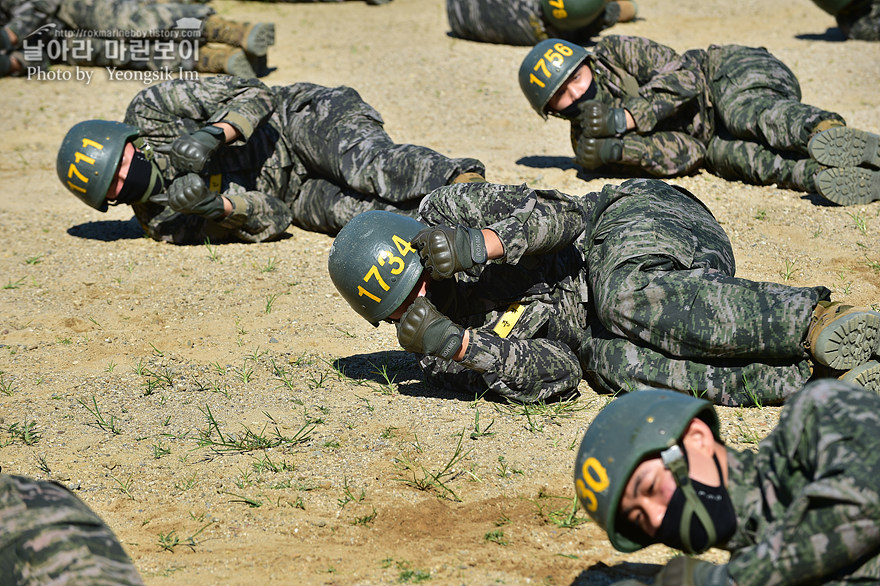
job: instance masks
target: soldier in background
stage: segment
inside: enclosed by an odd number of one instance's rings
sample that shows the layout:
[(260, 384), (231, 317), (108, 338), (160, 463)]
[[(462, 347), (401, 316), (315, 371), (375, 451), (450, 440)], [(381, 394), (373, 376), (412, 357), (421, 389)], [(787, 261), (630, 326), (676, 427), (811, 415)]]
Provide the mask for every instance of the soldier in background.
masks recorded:
[(864, 204), (880, 198), (880, 153), (877, 135), (846, 127), (841, 115), (802, 103), (799, 83), (791, 70), (764, 49), (727, 45), (678, 53), (668, 47), (641, 37), (607, 36), (590, 51), (564, 40), (552, 39), (540, 43), (524, 58), (519, 71), (520, 86), (532, 106), (542, 116), (554, 115), (571, 121), (571, 138), (577, 163), (588, 169), (609, 168), (618, 172), (670, 177), (692, 173), (702, 165), (723, 178), (816, 193), (840, 205)]
[(437, 187), (482, 176), (485, 167), (476, 159), (447, 157), (426, 147), (394, 143), (385, 132), (380, 114), (362, 100), (356, 90), (346, 87), (329, 88), (307, 83), (268, 88), (257, 80), (222, 76), (199, 81), (174, 80), (152, 86), (136, 95), (127, 109), (124, 123), (93, 120), (79, 123), (67, 133), (57, 156), (57, 173), (63, 184), (87, 205), (104, 212), (109, 204), (130, 204), (146, 233), (156, 240), (178, 243), (231, 240), (259, 242), (276, 238), (292, 224), (305, 229), (335, 234), (350, 218), (365, 210), (386, 209), (414, 215), (422, 197)]
[[(275, 30), (273, 23), (238, 22), (219, 17), (211, 7), (201, 4), (131, 0), (0, 0), (0, 24), (5, 24), (0, 35), (0, 48), (5, 58), (0, 55), (0, 75), (22, 75), (31, 67), (44, 67), (49, 54), (57, 55), (52, 61), (74, 65), (117, 67), (121, 69), (187, 71), (230, 74), (251, 79), (264, 72), (267, 49), (274, 44)], [(86, 33), (72, 36), (62, 35), (64, 31)], [(50, 51), (48, 45), (54, 42), (56, 46)]]
[(634, 20), (637, 15), (637, 4), (630, 0), (448, 0), (446, 4), (449, 23), (453, 36), (469, 40), (502, 44), (531, 46), (543, 40), (555, 37), (562, 38), (581, 45), (586, 44), (601, 31), (616, 24)]
[(0, 525), (3, 529), (0, 539), (0, 576), (5, 585), (30, 585), (55, 584), (142, 586), (143, 582), (130, 559), (109, 527), (79, 499), (59, 484), (0, 473)]
[[(654, 586), (763, 586), (769, 584), (875, 584), (880, 582), (880, 494), (876, 480), (880, 471), (880, 395), (839, 381), (821, 380), (806, 386), (787, 401), (775, 429), (753, 450), (736, 451), (723, 445), (716, 411), (708, 402), (686, 395), (657, 390), (642, 390), (619, 397), (598, 413), (584, 435), (575, 463), (575, 488), (581, 503), (619, 551), (633, 552), (656, 542), (690, 553), (698, 553), (715, 546), (730, 552), (729, 562), (719, 566), (682, 555), (670, 561), (653, 580)], [(630, 579), (628, 586), (643, 584)]]
[(524, 403), (573, 395), (584, 378), (596, 392), (614, 393), (642, 386), (656, 386), (705, 397), (721, 405), (779, 404), (812, 377), (839, 376), (880, 392), (880, 363), (875, 359), (880, 345), (880, 312), (830, 303), (826, 287), (795, 287), (736, 278), (733, 252), (725, 232), (704, 205), (686, 190), (657, 180), (633, 179), (578, 198), (555, 191), (491, 184), (454, 185), (436, 190), (421, 203), (418, 221), (384, 212), (369, 212), (353, 219), (335, 238), (329, 257), (330, 276), (343, 298), (370, 323), (396, 322), (399, 345), (418, 355), (427, 383), (472, 396), (489, 392)]
[(840, 31), (849, 39), (869, 41), (880, 41), (880, 0), (813, 0), (815, 4), (828, 13), (835, 17)]

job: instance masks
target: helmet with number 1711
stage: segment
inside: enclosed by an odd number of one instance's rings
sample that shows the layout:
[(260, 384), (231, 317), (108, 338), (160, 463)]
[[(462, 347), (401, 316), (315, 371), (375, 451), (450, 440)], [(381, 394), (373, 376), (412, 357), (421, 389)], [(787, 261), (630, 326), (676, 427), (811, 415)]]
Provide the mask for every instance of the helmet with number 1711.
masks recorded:
[(571, 31), (587, 26), (604, 12), (606, 0), (541, 0), (541, 8), (546, 19), (550, 25), (562, 31)]
[(621, 552), (633, 552), (656, 542), (639, 531), (622, 531), (619, 525), (618, 510), (624, 490), (633, 472), (642, 461), (676, 445), (694, 417), (699, 417), (705, 421), (720, 442), (719, 420), (712, 404), (687, 394), (665, 390), (647, 389), (624, 394), (613, 400), (599, 412), (584, 434), (576, 459), (574, 474), (575, 489), (578, 499), (591, 518), (606, 532), (613, 546)]
[(386, 211), (374, 210), (357, 215), (345, 225), (335, 238), (329, 254), (328, 267), (332, 282), (343, 297), (355, 311), (375, 326), (390, 315), (405, 301), (424, 270), (418, 253), (409, 243), (425, 225), (412, 218)]
[(519, 82), (521, 89), (534, 110), (545, 119), (547, 118), (547, 104), (563, 84), (591, 54), (581, 46), (561, 39), (547, 39), (535, 45), (525, 57), (519, 69)]

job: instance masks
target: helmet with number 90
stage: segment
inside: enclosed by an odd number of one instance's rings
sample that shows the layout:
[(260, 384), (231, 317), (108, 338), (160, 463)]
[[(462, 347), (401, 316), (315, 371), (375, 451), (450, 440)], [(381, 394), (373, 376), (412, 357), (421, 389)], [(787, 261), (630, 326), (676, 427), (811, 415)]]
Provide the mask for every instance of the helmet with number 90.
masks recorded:
[(643, 461), (678, 443), (693, 418), (700, 417), (709, 425), (716, 439), (720, 441), (718, 417), (711, 403), (686, 394), (666, 390), (647, 389), (628, 393), (617, 398), (600, 411), (585, 433), (577, 455), (574, 473), (575, 490), (581, 504), (592, 518), (606, 531), (613, 546), (621, 552), (633, 552), (654, 543), (647, 535), (632, 531), (624, 533), (617, 527), (618, 509), (624, 489), (636, 467)]
[(56, 161), (56, 170), (59, 178), (68, 190), (89, 206), (103, 212), (107, 212), (108, 206), (106, 196), (122, 158), (126, 142), (140, 133), (136, 127), (119, 122), (100, 120), (87, 120), (77, 124), (69, 130), (60, 147)]
[(423, 269), (418, 252), (409, 243), (425, 225), (412, 218), (386, 211), (375, 210), (361, 213), (348, 222), (337, 235), (330, 250), (328, 264), (330, 276), (336, 288), (353, 309), (375, 326), (390, 315), (405, 301), (421, 276)]
[(547, 119), (547, 105), (553, 96), (565, 82), (585, 60), (589, 56), (589, 52), (581, 46), (561, 39), (547, 39), (535, 45), (525, 57), (519, 69), (519, 83), (522, 91), (531, 105), (543, 118)]
[(578, 29), (586, 26), (593, 22), (605, 9), (606, 0), (541, 0), (541, 7), (544, 15), (550, 25), (562, 31), (569, 31)]

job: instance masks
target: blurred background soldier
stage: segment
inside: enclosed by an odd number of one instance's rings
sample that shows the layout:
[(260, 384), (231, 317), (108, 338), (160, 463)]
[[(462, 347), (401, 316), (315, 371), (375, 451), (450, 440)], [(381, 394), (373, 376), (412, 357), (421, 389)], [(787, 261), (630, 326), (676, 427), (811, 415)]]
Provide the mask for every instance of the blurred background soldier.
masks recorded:
[(0, 473), (0, 525), (3, 529), (0, 539), (0, 576), (4, 585), (32, 585), (57, 584), (134, 586), (144, 584), (130, 559), (109, 527), (77, 497), (59, 484)]
[(602, 38), (591, 51), (558, 38), (541, 42), (526, 57), (519, 68), (519, 85), (534, 109), (545, 118), (550, 114), (571, 121), (571, 138), (577, 163), (589, 170), (607, 167), (617, 172), (669, 177), (692, 173), (705, 163), (707, 169), (723, 178), (820, 194), (827, 199), (842, 205), (864, 204), (880, 198), (880, 153), (877, 135), (846, 127), (841, 115), (802, 103), (799, 83), (790, 69), (764, 49), (730, 45), (691, 50), (680, 55), (670, 48), (645, 38), (612, 35)]
[(87, 205), (105, 212), (109, 204), (130, 204), (146, 233), (154, 239), (177, 243), (203, 243), (205, 239), (256, 242), (277, 238), (291, 223), (302, 228), (334, 234), (353, 216), (370, 209), (386, 209), (414, 215), (423, 195), (450, 182), (481, 178), (485, 167), (474, 158), (451, 159), (427, 147), (394, 143), (384, 130), (382, 117), (349, 87), (329, 88), (306, 83), (268, 88), (257, 80), (220, 76), (198, 81), (171, 80), (141, 91), (130, 103), (123, 123), (94, 120), (79, 123), (69, 131), (57, 153), (57, 174), (64, 185)]
[(446, 4), (449, 23), (453, 36), (469, 40), (512, 45), (532, 45), (551, 37), (563, 38), (578, 44), (586, 44), (601, 31), (615, 24), (635, 20), (637, 13), (637, 4), (631, 0), (447, 0)]
[(880, 41), (880, 0), (813, 0), (815, 4), (828, 13), (835, 17), (839, 29), (847, 38), (868, 41)]

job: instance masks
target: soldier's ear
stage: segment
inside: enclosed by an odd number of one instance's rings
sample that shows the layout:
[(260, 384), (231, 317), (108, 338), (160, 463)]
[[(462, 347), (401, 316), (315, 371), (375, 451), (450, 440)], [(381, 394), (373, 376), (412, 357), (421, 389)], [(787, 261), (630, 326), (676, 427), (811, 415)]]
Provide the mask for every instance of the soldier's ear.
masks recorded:
[(700, 417), (696, 417), (691, 420), (682, 437), (682, 443), (686, 449), (689, 457), (697, 453), (704, 455), (711, 458), (714, 453), (716, 442), (712, 429)]

